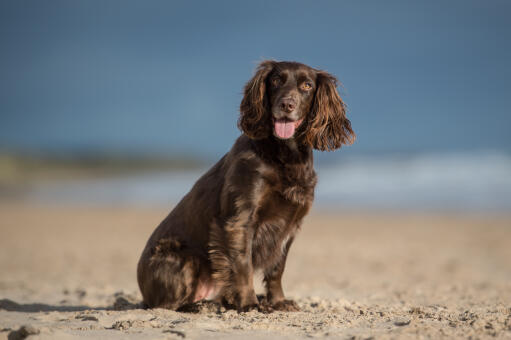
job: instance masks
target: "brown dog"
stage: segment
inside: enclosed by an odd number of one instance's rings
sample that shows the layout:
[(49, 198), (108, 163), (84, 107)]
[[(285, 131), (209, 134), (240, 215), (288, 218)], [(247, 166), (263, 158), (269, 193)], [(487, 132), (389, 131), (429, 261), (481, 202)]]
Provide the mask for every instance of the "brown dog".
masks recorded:
[(345, 113), (345, 106), (337, 91), (335, 77), (327, 73), (296, 62), (265, 61), (260, 64), (254, 77), (246, 84), (240, 110), (239, 126), (243, 133), (224, 157), (196, 182), (191, 190), (154, 231), (146, 245), (138, 265), (138, 281), (145, 304), (149, 307), (177, 309), (187, 304), (208, 298), (215, 298), (242, 311), (259, 306), (253, 287), (253, 274), (255, 270), (262, 270), (267, 293), (265, 303), (275, 310), (295, 311), (299, 309), (293, 301), (285, 299), (281, 284), (287, 253), (300, 226), (312, 203), (317, 179), (313, 166), (312, 149), (333, 150), (353, 141), (355, 137)]

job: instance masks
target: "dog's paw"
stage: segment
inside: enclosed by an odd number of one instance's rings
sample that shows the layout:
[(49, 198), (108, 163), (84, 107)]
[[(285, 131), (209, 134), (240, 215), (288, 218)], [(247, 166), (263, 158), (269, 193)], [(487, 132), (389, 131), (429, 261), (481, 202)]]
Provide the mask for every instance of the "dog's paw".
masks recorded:
[(261, 298), (258, 296), (259, 301), (258, 310), (261, 313), (269, 314), (275, 311), (271, 304), (264, 298)]
[(271, 308), (276, 311), (295, 312), (297, 312), (301, 310), (294, 300), (282, 300), (271, 305)]
[(242, 306), (237, 308), (238, 313), (245, 312), (255, 311), (259, 311), (259, 305), (257, 304), (250, 304), (248, 305)]
[(245, 292), (229, 292), (220, 299), (221, 303), (224, 308), (237, 310), (239, 312), (248, 312), (254, 310), (259, 310), (259, 302), (255, 294), (252, 289), (252, 291), (247, 293)]

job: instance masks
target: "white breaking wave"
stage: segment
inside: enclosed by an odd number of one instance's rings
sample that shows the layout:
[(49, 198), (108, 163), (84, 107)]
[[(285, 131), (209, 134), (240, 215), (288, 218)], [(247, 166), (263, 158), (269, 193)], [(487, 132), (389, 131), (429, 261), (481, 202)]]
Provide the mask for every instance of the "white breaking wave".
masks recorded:
[[(335, 164), (316, 164), (319, 181), (316, 192), (315, 206), (345, 209), (397, 209), (444, 210), (511, 211), (511, 158), (508, 154), (488, 153), (476, 153), (472, 154), (432, 154), (403, 157), (379, 156), (350, 157)], [(194, 183), (207, 169), (189, 171), (158, 173), (149, 173), (127, 177), (87, 180), (76, 180), (54, 183), (40, 184), (27, 193), (27, 199), (31, 200), (61, 203), (158, 205), (172, 205), (178, 202)]]
[(511, 159), (510, 155), (481, 153), (477, 154), (423, 155), (406, 157), (385, 157), (377, 158), (365, 157), (355, 158), (335, 165), (318, 168), (319, 180), (317, 191), (318, 203), (353, 208), (411, 208), (427, 210), (432, 209), (453, 209), (502, 210), (511, 209)]

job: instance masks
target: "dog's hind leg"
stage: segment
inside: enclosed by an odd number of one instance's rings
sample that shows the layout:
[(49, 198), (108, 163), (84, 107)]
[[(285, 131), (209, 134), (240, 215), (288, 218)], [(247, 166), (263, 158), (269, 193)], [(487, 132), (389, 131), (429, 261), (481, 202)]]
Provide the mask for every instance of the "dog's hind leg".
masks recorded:
[(200, 274), (200, 260), (197, 255), (189, 251), (186, 246), (177, 240), (166, 238), (158, 241), (155, 246), (146, 248), (140, 260), (137, 273), (139, 285), (143, 296), (144, 302), (149, 308), (165, 308), (175, 310), (184, 305), (193, 302), (196, 298), (196, 292)]

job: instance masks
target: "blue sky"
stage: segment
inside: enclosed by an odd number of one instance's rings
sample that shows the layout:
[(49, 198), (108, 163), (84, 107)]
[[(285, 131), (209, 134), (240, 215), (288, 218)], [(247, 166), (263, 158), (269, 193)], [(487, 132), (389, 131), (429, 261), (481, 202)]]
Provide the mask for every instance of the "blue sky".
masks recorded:
[(511, 151), (511, 112), (509, 103), (511, 92), (511, 1), (487, 1), (112, 1), (8, 1), (0, 0), (0, 148), (35, 150), (99, 150), (217, 157), (225, 152), (239, 134), (236, 123), (243, 84), (250, 78), (257, 62), (266, 58), (299, 61), (335, 74), (345, 86), (340, 91), (348, 106), (348, 113), (358, 137), (356, 144), (346, 149), (351, 153), (492, 150)]

